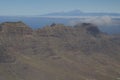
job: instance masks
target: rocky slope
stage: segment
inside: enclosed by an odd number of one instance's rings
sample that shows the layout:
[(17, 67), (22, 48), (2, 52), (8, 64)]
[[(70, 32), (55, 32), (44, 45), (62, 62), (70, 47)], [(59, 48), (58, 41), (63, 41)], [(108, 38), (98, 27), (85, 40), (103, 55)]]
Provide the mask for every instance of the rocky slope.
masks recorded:
[(27, 26), (27, 25), (22, 22), (7, 22), (0, 24), (0, 80), (115, 80), (119, 79), (120, 75), (120, 39), (119, 35), (117, 36), (112, 36), (102, 33), (95, 25), (88, 23), (79, 24), (73, 27), (65, 26), (61, 24), (52, 24), (51, 26), (47, 26), (43, 28), (35, 30), (33, 30)]

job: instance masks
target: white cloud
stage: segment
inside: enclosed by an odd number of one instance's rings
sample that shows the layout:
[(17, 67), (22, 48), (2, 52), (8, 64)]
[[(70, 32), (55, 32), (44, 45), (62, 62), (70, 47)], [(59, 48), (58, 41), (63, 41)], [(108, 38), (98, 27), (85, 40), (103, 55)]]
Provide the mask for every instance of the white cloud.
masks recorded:
[(69, 22), (74, 25), (74, 24), (81, 23), (92, 23), (96, 25), (109, 25), (113, 23), (111, 22), (113, 22), (111, 17), (109, 16), (104, 16), (100, 17), (91, 17), (77, 20), (73, 20)]
[(112, 23), (112, 18), (108, 16), (103, 16), (101, 17), (95, 17), (91, 18), (93, 17), (83, 20), (82, 22), (86, 22), (91, 23), (98, 25), (108, 25)]

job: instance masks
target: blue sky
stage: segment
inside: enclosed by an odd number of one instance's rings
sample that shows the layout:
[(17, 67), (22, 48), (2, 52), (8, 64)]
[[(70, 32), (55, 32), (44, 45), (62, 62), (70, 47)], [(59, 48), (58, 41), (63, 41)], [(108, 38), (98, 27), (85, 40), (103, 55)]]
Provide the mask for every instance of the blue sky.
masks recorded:
[(38, 15), (54, 12), (69, 11), (79, 9), (84, 12), (107, 12), (120, 13), (120, 0), (0, 0), (0, 15)]

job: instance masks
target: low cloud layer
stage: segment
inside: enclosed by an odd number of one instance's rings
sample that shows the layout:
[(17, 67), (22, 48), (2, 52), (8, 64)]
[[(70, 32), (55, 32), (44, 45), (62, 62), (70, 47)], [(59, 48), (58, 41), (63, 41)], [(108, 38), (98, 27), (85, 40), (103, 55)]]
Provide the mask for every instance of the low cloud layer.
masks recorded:
[(108, 16), (104, 16), (100, 17), (95, 17), (87, 19), (86, 19), (82, 22), (87, 22), (96, 24), (97, 25), (107, 25), (112, 23), (112, 18)]
[(113, 21), (111, 17), (107, 16), (104, 16), (100, 17), (94, 17), (86, 18), (77, 20), (73, 20), (69, 22), (74, 25), (74, 24), (81, 23), (92, 23), (96, 25), (109, 25), (113, 23)]

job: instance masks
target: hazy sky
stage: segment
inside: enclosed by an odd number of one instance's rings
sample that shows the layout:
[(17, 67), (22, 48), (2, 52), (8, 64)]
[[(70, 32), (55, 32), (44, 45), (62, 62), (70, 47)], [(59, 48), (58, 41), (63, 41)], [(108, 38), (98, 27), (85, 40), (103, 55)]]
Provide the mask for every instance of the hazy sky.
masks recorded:
[(52, 12), (67, 11), (79, 9), (84, 12), (107, 12), (120, 13), (120, 0), (0, 0), (0, 15), (39, 15)]

